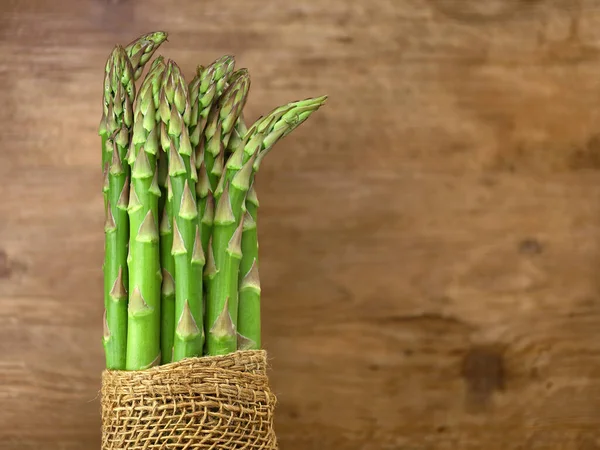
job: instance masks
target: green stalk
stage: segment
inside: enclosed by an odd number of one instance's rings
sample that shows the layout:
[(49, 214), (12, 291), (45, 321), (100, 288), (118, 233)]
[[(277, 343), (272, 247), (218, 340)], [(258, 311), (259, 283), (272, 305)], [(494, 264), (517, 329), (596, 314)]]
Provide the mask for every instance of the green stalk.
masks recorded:
[(172, 273), (163, 267), (162, 272), (161, 297), (161, 330), (160, 334), (161, 344), (161, 364), (166, 364), (172, 362), (174, 345), (175, 319), (176, 314), (175, 309), (175, 287), (174, 280), (171, 274)]
[(198, 181), (196, 184), (196, 190), (198, 214), (203, 252), (206, 254), (208, 247), (208, 243), (212, 230), (214, 214), (214, 204), (213, 195), (210, 189), (210, 184), (203, 159), (198, 170)]
[(122, 47), (116, 46), (108, 62), (105, 81), (104, 98), (107, 115), (105, 131), (109, 137), (103, 136), (103, 160), (107, 160), (105, 164), (105, 180), (103, 188), (106, 208), (104, 277), (105, 323), (103, 338), (107, 369), (125, 369), (127, 329), (127, 253), (129, 229), (127, 206), (129, 168), (124, 160), (129, 140), (129, 135), (133, 117), (132, 106), (135, 93), (132, 68)]
[(238, 317), (238, 349), (243, 350), (256, 350), (261, 348), (261, 310), (260, 301), (261, 291), (258, 267), (258, 260), (254, 258), (252, 266), (243, 276), (240, 270), (240, 277)]
[(168, 172), (166, 175), (166, 181), (161, 184), (161, 179), (160, 173), (164, 170), (168, 170), (166, 155), (163, 154), (159, 160), (159, 183), (161, 186), (161, 200), (165, 199), (162, 208), (161, 219), (159, 232), (160, 234), (160, 258), (162, 270), (161, 309), (161, 364), (172, 362), (175, 327), (175, 286), (174, 282), (175, 266), (173, 255), (171, 253), (173, 241), (172, 218), (172, 193), (168, 179)]
[(128, 208), (130, 224), (129, 282), (130, 292), (128, 315), (127, 359), (126, 370), (142, 370), (160, 363), (161, 355), (160, 329), (161, 325), (161, 293), (162, 275), (160, 267), (160, 257), (158, 223), (158, 199), (161, 193), (158, 183), (158, 172), (157, 157), (159, 146), (158, 139), (159, 129), (156, 119), (156, 110), (153, 95), (152, 84), (157, 73), (150, 72), (144, 80), (137, 99), (134, 126), (134, 132), (130, 149), (129, 160), (132, 165), (130, 195)]
[(202, 325), (199, 328), (197, 322), (192, 313), (188, 301), (186, 301), (179, 321), (176, 328), (177, 344), (174, 350), (174, 362), (188, 357), (201, 356), (203, 351), (203, 345), (204, 333)]
[(202, 323), (203, 314), (202, 293), (202, 272), (204, 264), (204, 256), (199, 235), (198, 214), (195, 196), (195, 186), (197, 175), (188, 131), (191, 115), (191, 108), (187, 88), (179, 69), (175, 62), (169, 61), (165, 74), (160, 95), (160, 112), (163, 128), (168, 134), (169, 177), (172, 195), (171, 204), (173, 220), (172, 225), (173, 241), (172, 250), (175, 266), (175, 317), (177, 321), (174, 338), (173, 360), (177, 361), (187, 357), (201, 356), (204, 339), (202, 329), (196, 325)]
[(246, 163), (259, 152), (253, 165), (252, 186), (247, 196), (245, 206), (246, 212), (242, 237), (242, 259), (240, 263), (239, 278), (238, 335), (238, 348), (243, 349), (258, 349), (261, 345), (260, 292), (257, 223), (258, 200), (253, 181), (260, 164), (266, 155), (280, 139), (286, 136), (302, 123), (325, 103), (327, 97), (320, 97), (298, 101), (276, 108), (264, 117), (258, 120), (247, 133), (243, 141), (235, 148), (234, 153), (227, 163), (227, 177), (232, 176), (240, 160)]
[[(171, 226), (172, 220), (172, 205), (169, 201), (172, 197), (168, 173), (168, 160), (162, 146), (157, 155), (158, 175), (158, 182), (161, 193), (158, 204), (158, 212), (160, 219), (159, 233), (160, 261), (162, 275), (161, 294), (161, 328), (160, 332), (161, 352), (161, 365), (172, 361), (175, 326), (175, 287), (174, 282), (175, 268), (173, 256), (171, 252), (173, 235)], [(155, 118), (160, 122), (159, 103), (159, 93), (166, 68), (163, 58), (159, 56), (152, 64), (149, 73), (153, 101), (156, 109)]]
[(214, 220), (212, 236), (212, 257), (216, 271), (211, 278), (207, 299), (206, 326), (207, 332), (207, 351), (209, 355), (217, 355), (230, 353), (237, 349), (236, 327), (238, 316), (238, 285), (239, 267), (242, 256), (241, 244), (243, 227), (242, 215), (245, 198), (249, 188), (255, 157), (252, 157), (233, 177), (231, 181), (225, 182), (226, 174), (222, 176), (221, 180), (224, 187), (219, 194)]
[(259, 349), (261, 345), (261, 331), (260, 298), (261, 293), (259, 277), (259, 250), (257, 230), (257, 212), (259, 204), (253, 184), (247, 193), (245, 205), (246, 209), (242, 239), (242, 259), (240, 263), (239, 278), (240, 287), (238, 313), (238, 344), (240, 349)]

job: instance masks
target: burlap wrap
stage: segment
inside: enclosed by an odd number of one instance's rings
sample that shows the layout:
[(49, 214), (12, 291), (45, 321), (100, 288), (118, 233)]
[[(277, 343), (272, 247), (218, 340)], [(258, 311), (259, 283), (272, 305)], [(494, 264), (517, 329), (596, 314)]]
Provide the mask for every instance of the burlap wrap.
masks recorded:
[(273, 419), (276, 400), (268, 385), (266, 351), (239, 351), (226, 356), (195, 358), (139, 371), (104, 371), (102, 377), (102, 450), (207, 449), (262, 449), (269, 450), (278, 448), (273, 425)]

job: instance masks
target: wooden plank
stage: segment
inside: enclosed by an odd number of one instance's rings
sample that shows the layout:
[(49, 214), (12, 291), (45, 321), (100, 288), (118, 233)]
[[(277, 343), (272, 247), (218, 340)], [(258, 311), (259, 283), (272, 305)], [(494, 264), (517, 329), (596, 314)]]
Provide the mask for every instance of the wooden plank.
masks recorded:
[(600, 9), (594, 0), (487, 1), (461, 0), (370, 1), (312, 0), (299, 4), (250, 0), (194, 2), (129, 1), (3, 2), (0, 6), (0, 123), (0, 443), (0, 449), (98, 449), (100, 424), (98, 394), (103, 358), (101, 346), (102, 224), (97, 128), (103, 65), (112, 45), (162, 26), (172, 34), (162, 53), (191, 74), (195, 66), (229, 52), (251, 72), (253, 85), (247, 108), (250, 121), (285, 101), (328, 93), (328, 105), (270, 154), (259, 174), (261, 261), (264, 299), (265, 345), (271, 357), (271, 381), (279, 399), (276, 426), (282, 449), (600, 449), (597, 427), (600, 412), (600, 301), (596, 272), (600, 255), (600, 181), (598, 167)]

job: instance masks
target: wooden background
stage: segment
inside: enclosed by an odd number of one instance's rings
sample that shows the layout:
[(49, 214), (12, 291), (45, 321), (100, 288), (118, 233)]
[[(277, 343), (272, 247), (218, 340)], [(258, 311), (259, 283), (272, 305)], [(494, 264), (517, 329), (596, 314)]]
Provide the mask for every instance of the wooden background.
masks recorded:
[(279, 399), (276, 427), (282, 450), (503, 449), (600, 449), (600, 0), (309, 0), (305, 1), (223, 0), (1, 0), (0, 15), (0, 449), (98, 450), (100, 429), (98, 390), (103, 361), (101, 342), (103, 216), (97, 126), (99, 119), (103, 64), (113, 45), (158, 28), (171, 32), (161, 53), (176, 60), (186, 73), (228, 52), (237, 56), (238, 66), (249, 68), (253, 82), (247, 117), (253, 119), (282, 103), (312, 95), (329, 94), (328, 104), (270, 154), (258, 179), (266, 347), (272, 359), (271, 381)]

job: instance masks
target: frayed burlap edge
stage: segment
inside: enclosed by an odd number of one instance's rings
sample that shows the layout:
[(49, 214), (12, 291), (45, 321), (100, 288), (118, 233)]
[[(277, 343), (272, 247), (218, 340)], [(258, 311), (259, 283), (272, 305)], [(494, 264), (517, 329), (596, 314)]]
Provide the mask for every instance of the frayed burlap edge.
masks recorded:
[(276, 398), (268, 386), (266, 351), (254, 351), (240, 351), (224, 356), (193, 358), (141, 371), (103, 371), (102, 378), (101, 405), (102, 409), (102, 450), (209, 449), (254, 449), (274, 450), (278, 448), (273, 423)]

